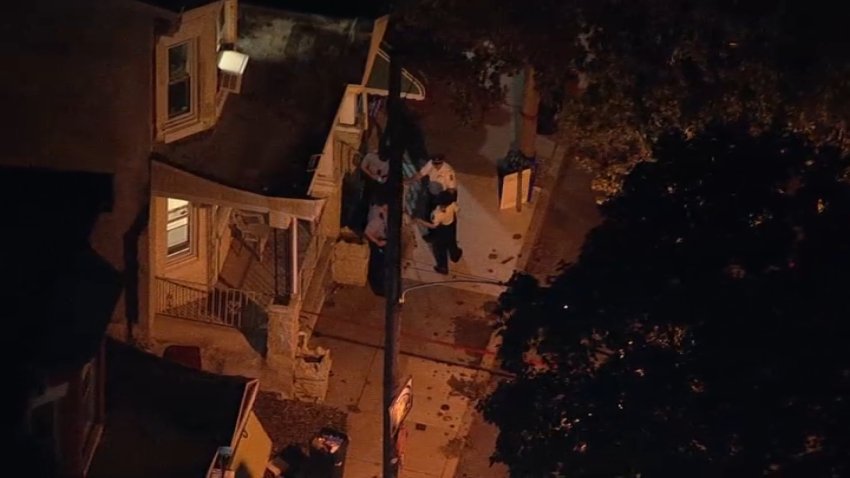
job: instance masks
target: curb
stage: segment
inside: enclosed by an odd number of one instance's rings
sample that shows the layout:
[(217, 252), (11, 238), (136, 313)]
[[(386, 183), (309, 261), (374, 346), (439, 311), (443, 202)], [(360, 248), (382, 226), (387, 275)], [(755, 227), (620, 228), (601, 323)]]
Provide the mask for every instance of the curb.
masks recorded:
[[(550, 198), (550, 191), (560, 174), (565, 164), (564, 149), (560, 144), (556, 143), (549, 158), (544, 158), (554, 162), (554, 167), (538, 188), (538, 198), (529, 228), (522, 246), (517, 262), (516, 270), (525, 270), (547, 214)], [(482, 370), (476, 371), (473, 378), (475, 382), (489, 381), (491, 373), (485, 370), (493, 369), (501, 342), (501, 338), (495, 330), (492, 332), (480, 364)], [(457, 431), (457, 436), (465, 440), (469, 433), (475, 414), (475, 404), (471, 404), (465, 412)], [(461, 455), (449, 459), (440, 478), (455, 478)]]
[[(483, 356), (479, 367), (485, 369), (491, 369), (495, 363), (496, 359), (496, 353), (501, 343), (501, 338), (497, 333), (492, 332), (486, 349), (488, 353)], [(464, 440), (464, 444), (471, 428), (475, 413), (475, 403), (470, 403), (466, 410), (458, 427), (456, 436)], [(446, 464), (440, 478), (455, 478), (461, 455), (449, 459)], [(483, 370), (479, 370), (474, 373), (473, 380), (476, 382), (483, 382), (489, 380), (491, 373)]]
[(527, 268), (533, 249), (541, 230), (548, 211), (551, 198), (550, 192), (559, 177), (566, 162), (565, 153), (565, 148), (559, 143), (554, 143), (553, 154), (548, 158), (541, 159), (553, 161), (554, 165), (553, 169), (547, 173), (538, 190), (538, 194), (537, 203), (516, 264), (516, 270), (523, 271)]

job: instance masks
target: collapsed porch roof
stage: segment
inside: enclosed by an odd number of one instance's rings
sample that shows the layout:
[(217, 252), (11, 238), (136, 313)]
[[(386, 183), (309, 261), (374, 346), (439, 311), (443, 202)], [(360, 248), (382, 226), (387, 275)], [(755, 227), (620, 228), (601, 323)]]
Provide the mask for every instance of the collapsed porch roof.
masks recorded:
[(319, 219), (325, 203), (325, 199), (298, 199), (267, 196), (230, 187), (196, 175), (156, 160), (152, 160), (151, 173), (151, 181), (152, 193), (157, 196), (187, 200), (192, 202), (214, 204), (250, 211), (269, 214), (270, 226), (282, 228), (288, 227), (290, 218), (293, 217), (313, 222)]
[[(389, 80), (389, 54), (379, 48), (366, 87), (368, 93), (384, 96), (388, 96)], [(415, 76), (405, 69), (402, 69), (401, 94), (403, 98), (421, 101), (425, 99), (426, 94), (424, 86)]]

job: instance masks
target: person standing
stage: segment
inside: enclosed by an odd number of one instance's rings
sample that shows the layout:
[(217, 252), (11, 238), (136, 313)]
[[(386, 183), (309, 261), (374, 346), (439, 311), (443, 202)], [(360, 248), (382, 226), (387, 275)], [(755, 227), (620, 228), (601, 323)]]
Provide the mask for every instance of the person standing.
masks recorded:
[(417, 217), (417, 222), (429, 229), (428, 240), (431, 244), (436, 261), (435, 271), (444, 275), (448, 274), (448, 261), (459, 262), (463, 252), (458, 246), (456, 234), (457, 213), (459, 209), (450, 192), (445, 191), (436, 198), (437, 205), (432, 212), (428, 221)]
[(370, 152), (363, 157), (360, 163), (359, 168), (362, 174), (366, 176), (364, 184), (363, 197), (365, 204), (371, 204), (379, 197), (383, 194), (384, 187), (386, 183), (389, 171), (389, 163), (380, 153)]
[(370, 152), (365, 155), (361, 161), (360, 168), (371, 180), (377, 183), (382, 184), (386, 182), (389, 171), (389, 163), (376, 152)]
[(368, 219), (364, 234), (369, 243), (370, 249), (368, 273), (368, 279), (373, 292), (377, 295), (382, 296), (384, 287), (384, 257), (385, 247), (387, 243), (387, 221), (388, 207), (386, 203), (379, 203), (371, 205), (368, 215)]
[(455, 172), (451, 165), (446, 162), (444, 154), (438, 154), (431, 157), (415, 175), (406, 181), (406, 183), (421, 181), (427, 198), (424, 202), (424, 211), (419, 212), (424, 217), (429, 217), (431, 213), (437, 205), (437, 197), (444, 192), (449, 193), (455, 202), (457, 198), (457, 184)]

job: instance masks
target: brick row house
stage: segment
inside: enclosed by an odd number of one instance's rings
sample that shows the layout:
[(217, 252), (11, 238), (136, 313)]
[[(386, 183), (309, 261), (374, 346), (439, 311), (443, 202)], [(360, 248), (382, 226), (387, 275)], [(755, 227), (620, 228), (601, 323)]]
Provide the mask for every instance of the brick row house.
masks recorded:
[[(155, 156), (151, 163), (149, 314), (139, 324), (138, 335), (159, 353), (170, 345), (200, 345), (203, 363), (212, 371), (257, 376), (266, 387), (288, 394), (299, 332), (310, 328), (301, 311), (314, 312), (321, 302), (331, 245), (339, 233), (342, 177), (354, 167), (367, 125), (365, 84), (369, 67), (377, 53), (385, 23), (320, 17), (246, 6), (239, 9), (238, 36), (230, 27), (237, 22), (227, 16), (232, 9), (215, 10), (215, 3), (201, 7), (172, 34), (157, 39), (157, 103), (165, 113), (157, 116)], [(205, 62), (204, 47), (210, 60), (232, 53), (237, 66), (232, 74)], [(177, 80), (166, 75), (179, 71)]]
[[(159, 357), (174, 348), (197, 348), (199, 369), (177, 383), (206, 383), (219, 373), (235, 423), (219, 432), (235, 446), (251, 422), (250, 404), (260, 387), (290, 397), (298, 342), (308, 340), (328, 282), (332, 246), (340, 233), (343, 179), (357, 167), (369, 126), (368, 96), (386, 94), (387, 55), (380, 49), (387, 19), (337, 18), (250, 5), (232, 0), (36, 0), (12, 6), (0, 25), (0, 36), (7, 48), (3, 68), (16, 74), (1, 76), (3, 101), (16, 128), (5, 128), (0, 163), (4, 171), (45, 171), (62, 175), (69, 188), (51, 188), (51, 194), (23, 190), (17, 198), (40, 194), (39, 207), (60, 211), (64, 198), (83, 197), (93, 189), (76, 175), (107, 177), (108, 200), (101, 204), (85, 237), (102, 270), (96, 282), (106, 289), (108, 324), (83, 314), (95, 324), (76, 359), (58, 371), (45, 367), (26, 391), (26, 429), (39, 422), (44, 410), (52, 410), (48, 423), (61, 476), (83, 476), (90, 468), (104, 424), (103, 400), (110, 396), (108, 375), (119, 383), (129, 372), (110, 366), (111, 357), (168, 369), (169, 365), (126, 358), (127, 352), (106, 353), (98, 338), (106, 334)], [(420, 83), (406, 75), (410, 97), (425, 96)], [(59, 422), (73, 420), (74, 440), (61, 437)], [(63, 234), (45, 235), (43, 251), (65, 240)], [(40, 232), (66, 223), (37, 221)], [(74, 329), (66, 341), (73, 345), (81, 338)], [(215, 456), (199, 460), (210, 468)], [(33, 328), (22, 328), (20, 334), (36, 334)], [(168, 377), (169, 371), (152, 373), (153, 377)]]
[(153, 1), (180, 14), (171, 31), (157, 38), (155, 49), (155, 140), (150, 168), (150, 200), (148, 236), (148, 314), (141, 316), (133, 336), (161, 355), (168, 346), (199, 346), (203, 367), (214, 372), (258, 377), (263, 387), (286, 394), (291, 392), (299, 333), (310, 332), (312, 318), (323, 301), (331, 248), (339, 233), (343, 177), (355, 168), (368, 125), (366, 88), (387, 21), (331, 18), (236, 4), (232, 1), (206, 3), (190, 10), (175, 9), (172, 1)]

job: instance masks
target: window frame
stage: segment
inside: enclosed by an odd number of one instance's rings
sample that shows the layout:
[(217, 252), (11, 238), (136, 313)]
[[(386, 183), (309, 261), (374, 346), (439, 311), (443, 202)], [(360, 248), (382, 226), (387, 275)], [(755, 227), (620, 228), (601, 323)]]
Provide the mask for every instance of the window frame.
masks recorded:
[[(154, 96), (155, 140), (169, 143), (203, 130), (210, 125), (205, 123), (205, 99), (209, 73), (202, 63), (207, 46), (213, 48), (214, 32), (205, 30), (206, 23), (203, 16), (188, 17), (185, 12), (177, 33), (158, 37), (155, 49), (155, 89)], [(190, 77), (190, 110), (184, 114), (169, 118), (169, 51), (174, 47), (178, 47), (184, 44), (188, 44), (187, 67)]]
[[(195, 255), (196, 247), (194, 238), (197, 230), (197, 219), (196, 210), (191, 201), (183, 200), (176, 198), (166, 198), (165, 219), (165, 256), (168, 261), (178, 260)], [(173, 222), (181, 221), (186, 219), (186, 240), (180, 243), (181, 248), (173, 251), (168, 239), (169, 227)], [(187, 201), (185, 205), (179, 206), (171, 210), (168, 204), (168, 199), (174, 199), (182, 201)], [(185, 214), (175, 218), (171, 218), (172, 211), (176, 211), (185, 208)]]
[(227, 8), (223, 1), (216, 19), (216, 51), (220, 52), (223, 46), (229, 42), (226, 41), (227, 33)]
[[(164, 127), (169, 128), (184, 123), (197, 120), (199, 115), (198, 86), (200, 79), (198, 73), (199, 68), (198, 53), (198, 38), (190, 38), (183, 41), (177, 42), (166, 47), (166, 70), (165, 74), (166, 78), (165, 101), (165, 122)], [(182, 80), (173, 81), (171, 77), (170, 64), (170, 57), (172, 49), (186, 46), (186, 73), (185, 75), (189, 82), (188, 100), (189, 106), (188, 111), (171, 117), (171, 86)]]

